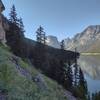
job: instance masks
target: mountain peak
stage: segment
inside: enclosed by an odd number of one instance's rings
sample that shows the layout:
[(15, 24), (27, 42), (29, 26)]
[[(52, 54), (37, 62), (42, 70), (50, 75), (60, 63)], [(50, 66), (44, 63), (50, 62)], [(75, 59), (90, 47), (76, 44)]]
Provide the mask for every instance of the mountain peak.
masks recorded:
[(49, 46), (51, 46), (55, 48), (59, 48), (60, 50), (60, 44), (56, 36), (48, 35), (50, 36), (47, 36), (46, 44)]
[(73, 51), (73, 48), (77, 47), (79, 51), (83, 51), (87, 49), (91, 46), (93, 45), (93, 43), (99, 40), (100, 40), (100, 25), (92, 25), (88, 26), (84, 31), (83, 29), (83, 32), (77, 34), (68, 42), (67, 40), (66, 47), (68, 50), (70, 46), (71, 51), (72, 49)]
[(100, 32), (100, 25), (91, 25), (87, 27), (83, 32), (95, 33), (96, 31), (96, 33)]

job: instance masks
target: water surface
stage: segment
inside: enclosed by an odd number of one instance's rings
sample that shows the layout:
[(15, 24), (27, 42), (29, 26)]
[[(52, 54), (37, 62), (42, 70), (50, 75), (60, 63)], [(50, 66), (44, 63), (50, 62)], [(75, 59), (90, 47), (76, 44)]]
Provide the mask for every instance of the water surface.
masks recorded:
[(84, 73), (85, 78), (87, 82), (88, 88), (89, 91), (92, 92), (100, 91), (100, 56), (80, 56), (79, 60), (78, 61), (79, 64)]

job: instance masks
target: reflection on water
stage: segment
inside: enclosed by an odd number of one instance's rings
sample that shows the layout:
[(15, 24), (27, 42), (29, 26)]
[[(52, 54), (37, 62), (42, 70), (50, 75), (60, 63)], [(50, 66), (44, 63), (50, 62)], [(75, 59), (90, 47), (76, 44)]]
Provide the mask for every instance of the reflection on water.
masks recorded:
[(78, 61), (79, 64), (84, 73), (85, 77), (86, 81), (87, 79), (88, 88), (90, 92), (100, 91), (100, 56), (80, 56), (80, 59)]

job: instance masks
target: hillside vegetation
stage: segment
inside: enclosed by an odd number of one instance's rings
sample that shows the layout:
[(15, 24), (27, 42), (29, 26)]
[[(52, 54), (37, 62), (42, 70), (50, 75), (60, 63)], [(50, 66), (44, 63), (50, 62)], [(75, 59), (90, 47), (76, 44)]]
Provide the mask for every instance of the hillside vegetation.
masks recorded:
[[(2, 46), (0, 46), (0, 98), (8, 98), (7, 100), (67, 100), (64, 89), (54, 81), (45, 76), (35, 69), (35, 68), (28, 64), (22, 61), (21, 58), (19, 58), (14, 55), (7, 50), (9, 48), (6, 48)], [(6, 99), (2, 99), (4, 100)]]

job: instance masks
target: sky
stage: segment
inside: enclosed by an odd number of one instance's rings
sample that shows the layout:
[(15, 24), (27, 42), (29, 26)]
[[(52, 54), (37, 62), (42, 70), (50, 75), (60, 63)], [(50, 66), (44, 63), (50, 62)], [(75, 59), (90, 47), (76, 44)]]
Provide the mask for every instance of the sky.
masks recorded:
[(5, 16), (9, 18), (9, 15), (10, 9), (14, 3), (18, 16), (18, 17), (22, 17), (25, 28), (25, 36), (32, 39), (35, 39), (36, 34), (35, 33), (37, 29), (40, 25), (44, 28), (44, 30), (46, 33), (46, 35), (53, 35), (57, 37), (59, 41), (68, 37), (72, 37), (77, 33), (79, 33), (83, 31), (87, 26), (92, 25), (100, 25), (100, 0), (2, 0), (6, 8), (4, 12), (3, 12)]

